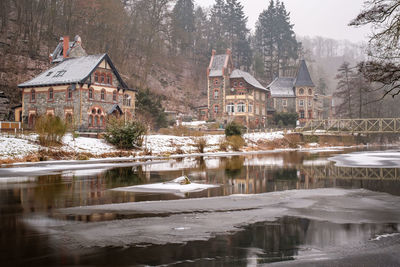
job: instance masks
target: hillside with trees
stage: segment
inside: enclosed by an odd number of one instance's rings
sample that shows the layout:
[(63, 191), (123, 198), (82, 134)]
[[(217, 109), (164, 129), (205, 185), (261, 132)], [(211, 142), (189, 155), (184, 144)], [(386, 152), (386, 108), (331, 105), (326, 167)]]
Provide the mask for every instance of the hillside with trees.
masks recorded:
[[(319, 37), (300, 37), (295, 35), (289, 14), (283, 2), (276, 0), (265, 2), (265, 8), (260, 14), (253, 33), (248, 27), (242, 4), (237, 0), (216, 0), (211, 7), (201, 7), (193, 0), (90, 0), (84, 1), (62, 0), (2, 0), (0, 4), (0, 91), (4, 91), (14, 105), (20, 103), (20, 94), (16, 85), (33, 77), (50, 66), (49, 59), (61, 36), (68, 35), (72, 37), (78, 34), (82, 37), (84, 49), (90, 54), (108, 53), (130, 87), (137, 88), (158, 101), (164, 108), (192, 114), (196, 107), (206, 103), (206, 80), (205, 73), (213, 48), (219, 53), (224, 53), (227, 48), (232, 48), (235, 67), (250, 72), (266, 86), (277, 76), (294, 76), (299, 59), (303, 58), (307, 60), (313, 80), (317, 86), (319, 94), (332, 95), (338, 86), (337, 71), (346, 61), (353, 67), (364, 58), (364, 47), (358, 44)], [(355, 24), (365, 22), (359, 19)], [(154, 122), (161, 119), (153, 117)]]

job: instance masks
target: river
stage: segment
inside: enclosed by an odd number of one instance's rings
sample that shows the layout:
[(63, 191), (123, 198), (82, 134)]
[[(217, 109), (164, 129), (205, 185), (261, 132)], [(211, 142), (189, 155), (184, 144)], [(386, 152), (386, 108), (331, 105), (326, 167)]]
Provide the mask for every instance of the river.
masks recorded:
[[(396, 256), (400, 245), (400, 167), (356, 166), (346, 165), (339, 167), (327, 159), (339, 154), (355, 152), (356, 149), (299, 152), (293, 151), (219, 157), (188, 158), (157, 162), (101, 164), (55, 170), (44, 165), (15, 168), (11, 172), (7, 169), (0, 169), (0, 262), (2, 266), (84, 265), (97, 266), (113, 266), (117, 265), (134, 266), (158, 265), (169, 266), (257, 266), (272, 263), (279, 265), (330, 266), (333, 261), (341, 265), (390, 266), (400, 265), (400, 257)], [(110, 190), (136, 185), (167, 182), (181, 175), (187, 175), (194, 183), (218, 185), (198, 192), (135, 192)]]

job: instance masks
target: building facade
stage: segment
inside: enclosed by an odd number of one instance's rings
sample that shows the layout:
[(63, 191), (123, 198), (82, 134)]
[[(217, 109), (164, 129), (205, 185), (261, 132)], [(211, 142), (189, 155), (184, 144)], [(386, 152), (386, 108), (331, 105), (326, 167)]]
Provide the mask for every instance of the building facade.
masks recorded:
[(207, 70), (208, 82), (208, 115), (209, 119), (213, 119), (219, 122), (226, 123), (229, 121), (237, 121), (251, 128), (262, 127), (266, 125), (267, 119), (267, 99), (269, 96), (269, 90), (262, 86), (251, 74), (237, 69), (233, 69), (233, 64), (230, 50), (228, 49), (225, 54), (220, 55), (216, 55), (214, 50), (213, 50), (209, 66)]
[(301, 60), (298, 70), (295, 77), (278, 77), (267, 87), (271, 93), (271, 104), (273, 111), (278, 113), (283, 112), (294, 113), (295, 111), (298, 115), (300, 123), (304, 123), (312, 119), (319, 119), (322, 115), (322, 111), (319, 99), (316, 93), (315, 87), (308, 70), (305, 60)]
[(75, 38), (75, 42), (70, 42), (65, 37), (50, 58), (57, 65), (42, 73), (31, 80), (18, 85), (22, 92), (22, 121), (32, 128), (37, 117), (43, 115), (52, 115), (60, 117), (79, 131), (102, 131), (106, 126), (107, 117), (111, 115), (122, 116), (127, 120), (133, 119), (135, 108), (135, 90), (129, 89), (121, 77), (107, 54), (91, 55), (83, 55), (80, 43), (80, 38)]

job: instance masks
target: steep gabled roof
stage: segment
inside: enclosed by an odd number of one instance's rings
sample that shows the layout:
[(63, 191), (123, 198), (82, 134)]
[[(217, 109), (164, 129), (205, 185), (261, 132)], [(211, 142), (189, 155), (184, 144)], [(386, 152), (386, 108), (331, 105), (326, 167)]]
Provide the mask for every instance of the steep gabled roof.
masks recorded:
[(100, 54), (98, 55), (91, 55), (82, 57), (74, 58), (66, 58), (60, 63), (54, 67), (40, 74), (34, 78), (26, 82), (22, 83), (17, 86), (20, 88), (42, 86), (51, 86), (65, 84), (69, 84), (91, 82), (88, 79), (92, 73), (104, 59), (107, 61), (117, 78), (121, 85), (124, 89), (128, 89), (128, 87), (122, 79), (107, 54)]
[(297, 87), (304, 86), (313, 87), (315, 86), (312, 80), (306, 64), (305, 61), (306, 60), (301, 60), (300, 63), (294, 86)]
[(295, 78), (287, 77), (277, 77), (272, 83), (267, 86), (271, 93), (271, 97), (296, 97), (294, 88)]
[(268, 90), (268, 89), (262, 86), (252, 75), (247, 72), (242, 71), (237, 69), (235, 69), (232, 73), (230, 77), (231, 78), (242, 78), (249, 84), (256, 88), (264, 90)]
[(225, 63), (227, 59), (229, 56), (228, 54), (224, 54), (220, 55), (217, 55), (213, 56), (213, 59), (211, 64), (210, 69), (209, 77), (215, 77), (222, 76), (223, 74), (223, 68), (225, 67)]

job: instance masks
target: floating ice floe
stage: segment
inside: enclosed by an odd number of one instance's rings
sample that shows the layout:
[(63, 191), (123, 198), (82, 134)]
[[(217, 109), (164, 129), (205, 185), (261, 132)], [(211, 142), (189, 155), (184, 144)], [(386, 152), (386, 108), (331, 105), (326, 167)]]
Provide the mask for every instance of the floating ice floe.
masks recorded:
[(400, 167), (400, 151), (375, 151), (371, 152), (356, 152), (347, 154), (339, 155), (329, 158), (330, 161), (334, 161), (336, 166), (343, 167), (354, 167), (377, 168), (396, 168)]
[(126, 187), (122, 187), (111, 189), (116, 191), (139, 192), (162, 193), (177, 193), (196, 192), (205, 190), (210, 188), (219, 187), (218, 185), (206, 184), (192, 183), (187, 176), (181, 176), (171, 181), (162, 183), (149, 184), (133, 186)]

